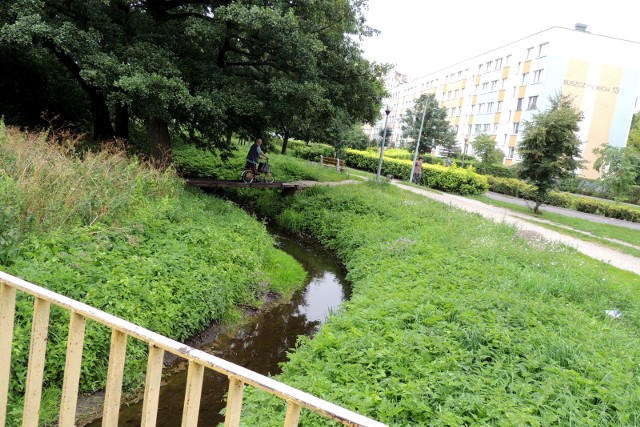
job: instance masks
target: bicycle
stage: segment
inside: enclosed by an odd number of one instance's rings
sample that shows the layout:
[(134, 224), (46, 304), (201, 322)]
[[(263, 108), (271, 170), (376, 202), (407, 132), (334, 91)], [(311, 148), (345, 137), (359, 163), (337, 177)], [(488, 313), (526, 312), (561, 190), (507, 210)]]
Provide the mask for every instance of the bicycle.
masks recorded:
[(259, 182), (261, 181), (265, 183), (272, 183), (275, 181), (275, 177), (270, 169), (269, 161), (268, 159), (263, 163), (259, 163), (256, 171), (256, 165), (253, 165), (251, 169), (247, 169), (243, 171), (241, 177), (243, 182), (246, 183)]

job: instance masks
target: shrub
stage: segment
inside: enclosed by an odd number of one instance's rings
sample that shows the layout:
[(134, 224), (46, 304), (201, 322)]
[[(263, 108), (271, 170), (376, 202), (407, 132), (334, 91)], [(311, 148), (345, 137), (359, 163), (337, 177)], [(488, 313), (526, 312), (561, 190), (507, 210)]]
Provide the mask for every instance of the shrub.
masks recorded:
[[(489, 187), (486, 177), (481, 176), (470, 170), (454, 167), (447, 167), (439, 165), (424, 164), (422, 182), (429, 187), (455, 193), (467, 195), (480, 194), (486, 191)], [(347, 163), (351, 166), (356, 168), (373, 172), (377, 172), (379, 157), (375, 152), (352, 150), (347, 150)], [(384, 158), (382, 168), (382, 174), (405, 178), (410, 175), (412, 164), (412, 160), (403, 160)]]
[(179, 174), (186, 177), (202, 177), (219, 178), (218, 174), (221, 169), (221, 160), (210, 151), (206, 150), (200, 149), (192, 145), (178, 145), (172, 149), (172, 156), (173, 162)]

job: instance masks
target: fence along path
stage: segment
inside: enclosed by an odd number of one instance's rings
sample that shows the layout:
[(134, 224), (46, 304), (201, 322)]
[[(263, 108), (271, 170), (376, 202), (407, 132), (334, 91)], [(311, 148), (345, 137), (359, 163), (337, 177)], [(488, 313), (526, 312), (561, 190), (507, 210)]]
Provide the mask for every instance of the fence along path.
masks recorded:
[(38, 427), (38, 422), (45, 360), (50, 308), (52, 303), (71, 312), (59, 420), (59, 427), (74, 427), (85, 327), (87, 318), (110, 328), (112, 332), (103, 417), (103, 427), (117, 427), (118, 421), (127, 341), (128, 337), (148, 343), (149, 349), (141, 427), (156, 426), (164, 353), (167, 351), (188, 361), (188, 373), (182, 422), (182, 427), (197, 427), (204, 371), (210, 369), (226, 375), (230, 381), (224, 427), (239, 427), (244, 386), (248, 385), (268, 392), (286, 401), (287, 405), (283, 423), (283, 427), (297, 427), (302, 408), (349, 426), (358, 427), (386, 427), (386, 425), (209, 354), (190, 347), (87, 305), (48, 290), (0, 271), (0, 362), (0, 426), (6, 425), (7, 408), (16, 296), (16, 290), (35, 296), (29, 360), (25, 393), (22, 427)]

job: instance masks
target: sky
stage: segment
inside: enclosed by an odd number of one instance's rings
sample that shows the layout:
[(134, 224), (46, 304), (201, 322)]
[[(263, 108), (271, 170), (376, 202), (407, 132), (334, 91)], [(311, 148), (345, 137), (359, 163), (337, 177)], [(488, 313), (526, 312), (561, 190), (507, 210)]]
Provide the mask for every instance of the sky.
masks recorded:
[(455, 0), (451, 1), (415, 0), (369, 0), (369, 6), (365, 13), (368, 25), (381, 31), (379, 35), (364, 40), (361, 44), (365, 57), (376, 62), (394, 64), (396, 71), (416, 78), (438, 70), (555, 26), (573, 29), (576, 23), (587, 24), (587, 32), (640, 42), (640, 0), (535, 0), (524, 2), (509, 0)]

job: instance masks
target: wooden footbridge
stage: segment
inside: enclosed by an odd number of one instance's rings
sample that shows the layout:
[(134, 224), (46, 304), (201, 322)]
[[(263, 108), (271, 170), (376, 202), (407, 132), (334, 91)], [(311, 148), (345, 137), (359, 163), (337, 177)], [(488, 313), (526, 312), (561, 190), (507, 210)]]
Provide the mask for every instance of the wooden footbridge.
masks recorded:
[(222, 180), (207, 178), (187, 178), (186, 180), (187, 184), (203, 189), (222, 188), (252, 188), (265, 189), (269, 188), (274, 189), (282, 189), (283, 194), (293, 194), (298, 191), (305, 189), (314, 184), (306, 181), (292, 182), (294, 183), (275, 182), (271, 183), (259, 182), (245, 183), (239, 180)]

